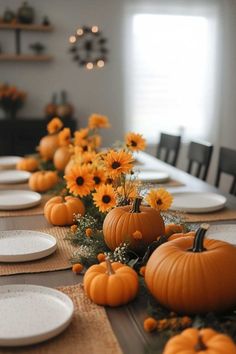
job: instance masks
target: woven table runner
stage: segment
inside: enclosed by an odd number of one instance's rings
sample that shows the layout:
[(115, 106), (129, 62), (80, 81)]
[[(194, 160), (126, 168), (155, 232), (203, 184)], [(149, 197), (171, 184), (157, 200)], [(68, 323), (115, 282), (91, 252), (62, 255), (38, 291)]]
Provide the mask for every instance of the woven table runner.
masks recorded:
[(236, 220), (236, 210), (232, 210), (225, 208), (222, 210), (210, 213), (198, 214), (192, 214), (188, 213), (182, 214), (181, 215), (185, 222), (204, 222), (219, 221)]
[(91, 302), (85, 295), (81, 284), (78, 285), (62, 287), (58, 288), (71, 298), (75, 307), (75, 312), (71, 323), (65, 331), (56, 337), (43, 343), (27, 347), (17, 348), (12, 348), (0, 349), (0, 354), (10, 354), (14, 353), (25, 354), (123, 354), (111, 327), (104, 308)]
[(47, 257), (37, 260), (27, 262), (9, 263), (0, 262), (0, 276), (16, 274), (27, 273), (37, 273), (42, 272), (53, 271), (72, 268), (71, 267), (70, 259), (75, 248), (69, 240), (64, 239), (67, 234), (68, 228), (64, 227), (53, 227), (49, 228), (46, 228), (35, 230), (49, 234), (55, 237), (57, 241), (57, 250), (52, 254)]
[(160, 188), (160, 186), (164, 188), (171, 187), (185, 186), (183, 185), (185, 184), (181, 182), (173, 179), (169, 179), (169, 180), (164, 183), (165, 182), (159, 183), (150, 183), (150, 187), (153, 188)]
[(25, 183), (21, 184), (0, 184), (0, 190), (30, 190), (28, 184), (29, 183)]

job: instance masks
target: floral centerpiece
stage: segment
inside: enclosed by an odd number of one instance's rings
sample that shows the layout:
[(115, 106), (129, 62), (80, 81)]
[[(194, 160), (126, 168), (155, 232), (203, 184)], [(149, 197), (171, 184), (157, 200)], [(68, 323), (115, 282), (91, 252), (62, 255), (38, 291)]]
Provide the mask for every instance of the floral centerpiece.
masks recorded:
[(23, 107), (26, 98), (26, 94), (25, 92), (20, 90), (16, 87), (14, 86), (10, 86), (6, 84), (2, 84), (4, 85), (0, 85), (0, 107), (4, 112), (7, 118), (12, 119), (14, 119), (18, 110)]

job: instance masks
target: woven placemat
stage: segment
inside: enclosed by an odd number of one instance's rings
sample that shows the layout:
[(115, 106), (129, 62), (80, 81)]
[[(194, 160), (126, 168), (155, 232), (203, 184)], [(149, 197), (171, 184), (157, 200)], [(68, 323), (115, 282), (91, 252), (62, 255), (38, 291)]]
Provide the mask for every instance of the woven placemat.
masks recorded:
[(53, 236), (57, 239), (57, 249), (54, 253), (47, 257), (37, 260), (28, 262), (8, 263), (0, 263), (0, 276), (16, 274), (27, 273), (37, 273), (42, 272), (53, 271), (72, 268), (71, 267), (70, 259), (75, 248), (69, 240), (65, 240), (68, 230), (68, 228), (64, 227), (53, 227), (49, 228), (46, 228), (35, 230), (49, 234)]
[(233, 210), (225, 208), (222, 210), (210, 213), (198, 214), (185, 213), (181, 215), (185, 222), (204, 222), (219, 221), (236, 220), (236, 210)]
[(18, 184), (0, 184), (0, 190), (29, 190), (29, 188), (28, 183), (23, 183)]
[(149, 183), (152, 189), (153, 188), (160, 188), (160, 186), (165, 188), (169, 187), (173, 187), (184, 186), (184, 183), (181, 182), (177, 180), (173, 179), (169, 179), (169, 180), (164, 183), (165, 182), (161, 183)]
[(104, 308), (91, 302), (85, 295), (81, 284), (78, 285), (62, 287), (58, 289), (68, 295), (73, 301), (75, 308), (74, 316), (71, 323), (67, 329), (58, 336), (46, 342), (28, 347), (0, 349), (0, 354), (10, 354), (14, 353), (25, 354), (122, 354), (121, 349), (112, 329), (108, 319)]

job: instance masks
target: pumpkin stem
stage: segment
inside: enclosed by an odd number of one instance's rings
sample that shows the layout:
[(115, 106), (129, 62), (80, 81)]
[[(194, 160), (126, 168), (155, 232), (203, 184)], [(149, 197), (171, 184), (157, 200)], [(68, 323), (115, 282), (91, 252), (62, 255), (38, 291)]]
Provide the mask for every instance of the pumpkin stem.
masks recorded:
[(134, 201), (132, 206), (131, 213), (138, 213), (142, 212), (140, 210), (141, 203), (143, 198), (141, 197), (136, 197)]
[(107, 270), (107, 274), (110, 275), (115, 274), (114, 270), (113, 269), (109, 258), (107, 256), (105, 260), (106, 262)]
[(202, 252), (206, 250), (206, 248), (204, 248), (204, 239), (207, 229), (208, 231), (209, 225), (207, 224), (202, 224), (198, 230), (197, 231), (194, 239), (193, 246), (189, 251), (194, 252)]
[(205, 351), (207, 348), (207, 347), (203, 341), (202, 337), (199, 333), (198, 340), (198, 341), (194, 347), (194, 350), (197, 352), (201, 351)]

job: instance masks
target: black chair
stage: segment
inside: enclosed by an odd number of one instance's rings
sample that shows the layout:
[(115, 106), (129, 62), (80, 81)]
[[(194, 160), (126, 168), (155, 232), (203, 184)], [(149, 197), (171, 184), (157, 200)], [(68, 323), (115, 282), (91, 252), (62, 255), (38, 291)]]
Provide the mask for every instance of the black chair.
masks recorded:
[(232, 176), (233, 180), (229, 192), (234, 195), (236, 195), (236, 150), (231, 149), (229, 148), (221, 147), (220, 150), (219, 154), (219, 158), (215, 183), (215, 187), (219, 187), (220, 180), (222, 172)]
[(176, 166), (178, 156), (180, 148), (181, 140), (181, 136), (162, 133), (161, 133), (160, 137), (160, 141), (158, 145), (156, 157), (161, 160), (170, 164), (173, 166)]
[(187, 170), (188, 173), (194, 175), (199, 178), (205, 181), (207, 177), (208, 172), (213, 150), (213, 145), (209, 143), (203, 143), (191, 141), (189, 145), (188, 152), (188, 161), (189, 159)]

